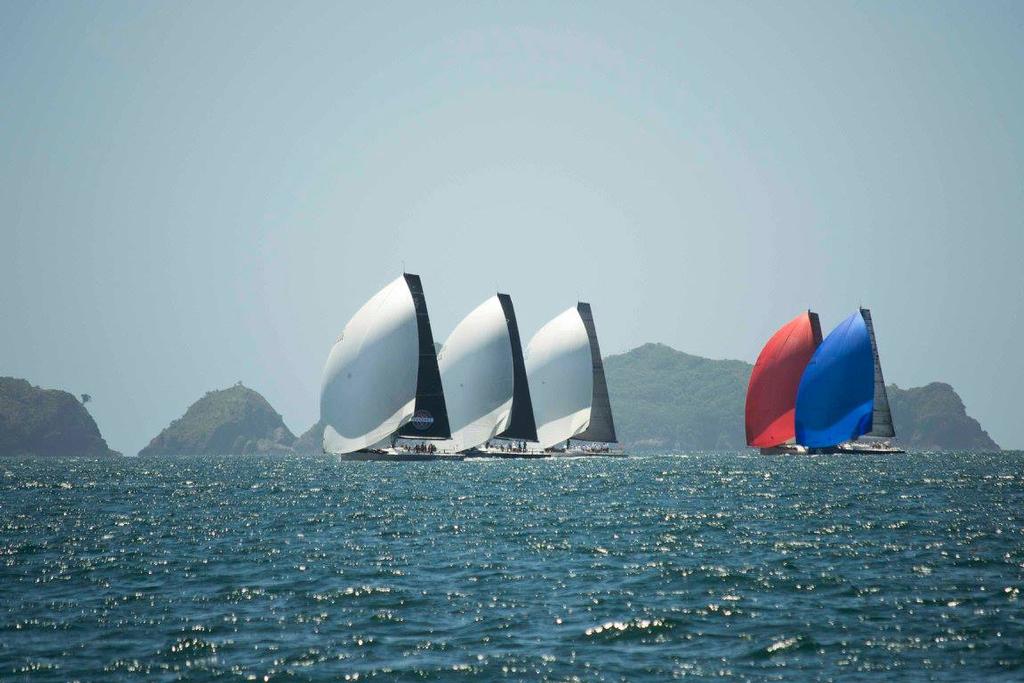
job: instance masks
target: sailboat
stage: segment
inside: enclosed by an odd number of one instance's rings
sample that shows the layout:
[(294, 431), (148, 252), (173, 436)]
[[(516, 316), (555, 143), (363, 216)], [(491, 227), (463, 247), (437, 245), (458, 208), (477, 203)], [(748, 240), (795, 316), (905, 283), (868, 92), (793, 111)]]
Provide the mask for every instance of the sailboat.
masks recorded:
[(320, 401), (324, 451), (355, 460), (417, 460), (438, 458), (436, 447), (427, 445), (428, 441), (451, 439), (447, 408), (422, 284), (418, 275), (403, 274), (372, 297), (352, 317), (332, 347), (323, 372)]
[(761, 351), (753, 368), (747, 390), (745, 410), (745, 422), (747, 445), (759, 448), (764, 454), (801, 453), (807, 450), (796, 443), (795, 409), (798, 388), (805, 369), (822, 340), (822, 335), (818, 315), (809, 310), (791, 320), (772, 336)]
[(796, 442), (816, 453), (899, 453), (904, 451), (885, 440), (896, 437), (880, 362), (870, 310), (861, 308), (838, 325), (818, 347), (803, 373), (797, 395), (795, 416)]
[(747, 443), (766, 454), (835, 453), (896, 453), (904, 451), (883, 440), (896, 436), (893, 424), (869, 309), (860, 309), (841, 323), (823, 341), (817, 315), (810, 311), (795, 318), (777, 331), (763, 348), (752, 372), (747, 394), (745, 415)]
[(529, 379), (537, 428), (537, 439), (540, 449), (559, 455), (623, 455), (612, 447), (617, 441), (603, 364), (590, 304), (581, 302), (577, 306), (566, 310), (542, 327), (530, 341), (525, 355), (526, 373)]
[(446, 397), (451, 428), (451, 439), (443, 444), (443, 449), (475, 456), (511, 455), (526, 457), (531, 454), (524, 446), (526, 442), (535, 441), (537, 436), (529, 387), (515, 312), (510, 295), (499, 293), (485, 301), (459, 323), (446, 341), (438, 356), (438, 363)]

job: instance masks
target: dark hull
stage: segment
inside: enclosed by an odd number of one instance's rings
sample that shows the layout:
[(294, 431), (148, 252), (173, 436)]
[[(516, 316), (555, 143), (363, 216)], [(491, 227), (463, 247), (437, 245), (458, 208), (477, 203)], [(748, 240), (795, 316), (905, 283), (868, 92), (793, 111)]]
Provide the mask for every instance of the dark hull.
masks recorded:
[(798, 455), (807, 454), (808, 450), (803, 447), (792, 445), (781, 445), (779, 446), (760, 448), (759, 450), (762, 455)]
[(811, 454), (901, 454), (907, 451), (894, 447), (852, 445), (848, 444), (842, 446), (808, 449)]
[(464, 459), (461, 454), (450, 454), (378, 451), (358, 451), (356, 452), (336, 455), (339, 459), (347, 461), (374, 461), (397, 462), (413, 462), (447, 460), (456, 461)]
[(626, 453), (617, 451), (603, 452), (598, 452), (571, 450), (519, 451), (482, 450), (475, 449), (462, 453), (467, 459), (474, 458), (529, 459), (562, 458), (569, 457), (627, 457)]
[(539, 451), (510, 451), (488, 450), (479, 450), (475, 449), (462, 454), (468, 459), (490, 458), (513, 459), (540, 459), (552, 457), (551, 453)]
[(619, 458), (628, 457), (627, 453), (617, 451), (599, 452), (572, 450), (568, 450), (566, 451), (561, 451), (551, 454), (555, 457), (608, 457)]

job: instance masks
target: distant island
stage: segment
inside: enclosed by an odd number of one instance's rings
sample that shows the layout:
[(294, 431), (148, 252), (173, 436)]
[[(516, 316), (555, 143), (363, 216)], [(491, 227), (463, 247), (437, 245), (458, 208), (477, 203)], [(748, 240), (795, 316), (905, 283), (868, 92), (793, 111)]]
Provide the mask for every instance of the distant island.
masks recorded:
[[(656, 450), (736, 450), (745, 448), (744, 413), (746, 388), (752, 368), (752, 364), (735, 360), (714, 360), (684, 353), (662, 344), (646, 344), (625, 353), (606, 357), (604, 363), (619, 437), (627, 447)], [(933, 383), (922, 388), (903, 389), (891, 384), (888, 389), (898, 441), (910, 450), (963, 450), (994, 451), (1000, 448), (973, 418), (969, 417), (960, 398), (949, 384)]]
[(25, 380), (11, 377), (0, 377), (0, 455), (14, 455), (51, 456), (74, 455), (96, 457), (104, 457), (120, 454), (109, 448), (95, 422), (80, 400), (66, 391), (35, 387)]
[(211, 391), (190, 406), (182, 417), (175, 420), (139, 452), (139, 456), (190, 454), (188, 455), (223, 454), (292, 453), (296, 438), (284, 423), (282, 418), (262, 395), (240, 383), (226, 389)]
[[(681, 352), (662, 344), (646, 344), (627, 352), (605, 357), (605, 367), (618, 435), (626, 449), (640, 451), (739, 450), (746, 449), (743, 419), (746, 387), (753, 365), (742, 361), (709, 359)], [(206, 393), (140, 451), (139, 456), (193, 454), (321, 454), (322, 425), (314, 424), (296, 439), (279, 414), (261, 394), (241, 384)], [(78, 399), (66, 391), (41, 389), (20, 378), (2, 377), (0, 381), (0, 455), (69, 455), (106, 456), (112, 454), (89, 413)], [(951, 385), (935, 382), (922, 387), (903, 389), (891, 384), (888, 391), (899, 442), (910, 450), (957, 450), (996, 451), (1000, 448), (967, 412)]]

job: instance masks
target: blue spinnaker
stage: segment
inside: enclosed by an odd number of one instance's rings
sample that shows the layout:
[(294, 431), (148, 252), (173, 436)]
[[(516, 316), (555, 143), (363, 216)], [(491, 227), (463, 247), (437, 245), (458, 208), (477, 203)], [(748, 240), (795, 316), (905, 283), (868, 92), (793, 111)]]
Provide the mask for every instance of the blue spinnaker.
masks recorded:
[(795, 421), (797, 443), (810, 447), (828, 447), (852, 440), (871, 431), (874, 394), (874, 366), (870, 337), (863, 317), (859, 311), (839, 324), (824, 340), (814, 353), (802, 376), (797, 395)]

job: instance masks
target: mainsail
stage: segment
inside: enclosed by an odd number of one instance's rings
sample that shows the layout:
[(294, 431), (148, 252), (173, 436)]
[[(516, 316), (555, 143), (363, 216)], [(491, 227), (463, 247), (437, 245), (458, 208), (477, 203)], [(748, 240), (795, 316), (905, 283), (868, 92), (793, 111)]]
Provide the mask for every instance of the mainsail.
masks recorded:
[(513, 367), (513, 396), (511, 414), (506, 429), (495, 436), (499, 438), (532, 441), (537, 441), (537, 431), (519, 331), (512, 301), (510, 295), (498, 293), (497, 297), (504, 313), (510, 344)]
[(804, 371), (797, 394), (795, 421), (797, 443), (809, 447), (828, 447), (852, 440), (871, 431), (874, 406), (874, 375), (872, 347), (865, 319), (858, 311), (839, 324), (818, 347)]
[(542, 327), (534, 336), (528, 345), (525, 356), (526, 372), (528, 376), (537, 428), (537, 440), (542, 448), (548, 448), (582, 433), (590, 423), (594, 376), (592, 356), (587, 329), (577, 307), (568, 309)]
[[(393, 281), (369, 300), (350, 320), (333, 346), (324, 369), (320, 401), (321, 420), (324, 425), (323, 444), (325, 452), (348, 453), (368, 448), (390, 439), (405, 425), (413, 421), (426, 426), (423, 431), (436, 438), (442, 434), (447, 438), (448, 422), (421, 285), (418, 276), (407, 274)], [(431, 360), (436, 381), (432, 382), (430, 368)]]
[(509, 425), (514, 403), (514, 364), (509, 329), (502, 303), (497, 296), (492, 296), (475, 309), (458, 324), (446, 341), (439, 355), (438, 361), (445, 392), (452, 430), (451, 450), (460, 451), (481, 446)]
[(589, 303), (578, 302), (577, 309), (587, 332), (591, 356), (592, 370), (592, 393), (590, 421), (586, 430), (573, 437), (581, 440), (612, 443), (617, 442), (604, 368), (591, 309)]
[(445, 400), (425, 297), (419, 275), (405, 274), (404, 278), (410, 290), (415, 307), (417, 323), (419, 347), (418, 352), (419, 357), (418, 368), (415, 411), (410, 421), (398, 431), (398, 436), (419, 439), (448, 439), (451, 435)]
[(796, 436), (795, 413), (797, 393), (804, 370), (822, 339), (818, 314), (808, 311), (800, 314), (777, 331), (768, 341), (758, 356), (749, 381), (745, 409), (746, 438), (749, 446), (766, 448), (792, 442)]
[(861, 308), (860, 311), (865, 323), (870, 340), (874, 365), (874, 398), (871, 431), (866, 436), (891, 438), (895, 436), (895, 431), (891, 411), (881, 367), (875, 334), (871, 315), (868, 309)]

